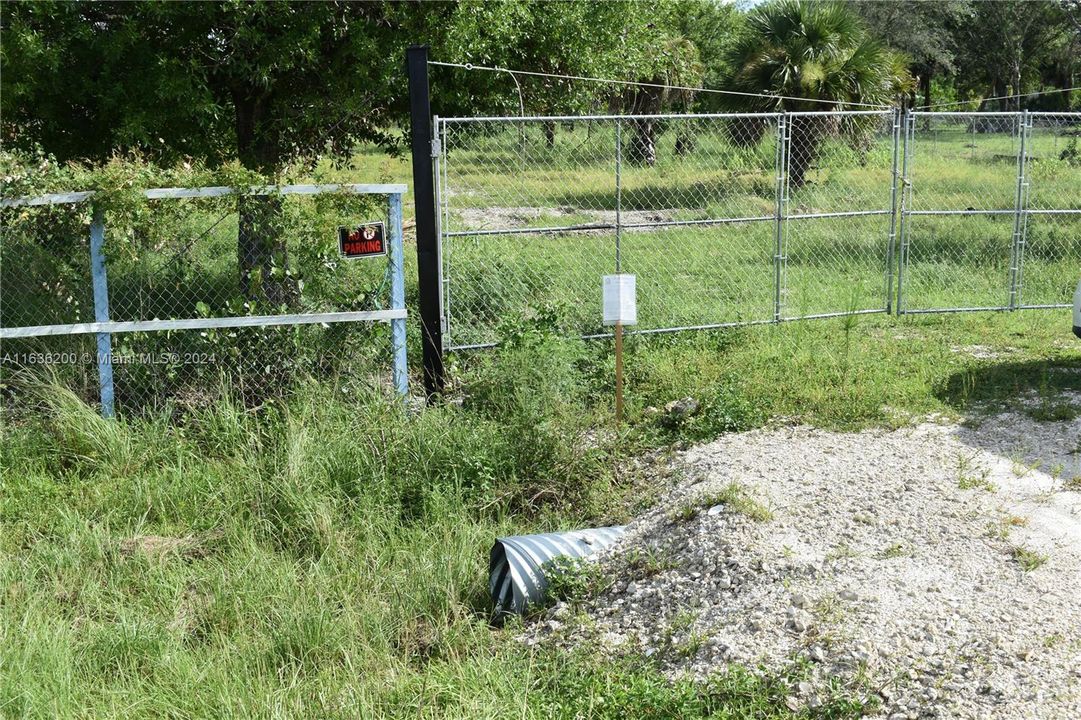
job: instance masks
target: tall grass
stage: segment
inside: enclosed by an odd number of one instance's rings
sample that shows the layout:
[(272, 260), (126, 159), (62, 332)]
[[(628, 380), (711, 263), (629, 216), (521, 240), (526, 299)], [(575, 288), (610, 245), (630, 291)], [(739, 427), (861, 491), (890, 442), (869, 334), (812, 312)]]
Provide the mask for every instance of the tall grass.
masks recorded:
[[(519, 644), (513, 626), (497, 631), (487, 625), (486, 554), (496, 535), (620, 522), (664, 488), (665, 466), (628, 462), (646, 448), (697, 441), (778, 418), (840, 428), (903, 424), (930, 411), (955, 415), (977, 400), (1008, 398), (1030, 386), (1048, 394), (1077, 384), (1081, 358), (1064, 316), (1016, 314), (901, 320), (868, 317), (672, 337), (632, 337), (627, 342), (628, 422), (618, 434), (610, 426), (611, 356), (607, 343), (558, 342), (544, 321), (507, 326), (502, 350), (455, 359), (455, 402), (414, 412), (377, 392), (345, 396), (317, 383), (254, 409), (223, 395), (219, 401), (185, 413), (105, 421), (71, 392), (54, 384), (30, 384), (38, 412), (4, 419), (0, 495), (0, 715), (8, 717), (312, 716), (379, 717), (791, 717), (783, 703), (789, 678), (755, 677), (736, 669), (708, 684), (670, 683), (640, 658), (605, 659), (588, 646), (570, 655)], [(644, 411), (686, 394), (702, 400), (700, 414), (677, 422)], [(860, 705), (839, 695), (817, 717), (856, 717)], [(962, 350), (971, 343), (1002, 353), (1003, 360), (980, 360)]]

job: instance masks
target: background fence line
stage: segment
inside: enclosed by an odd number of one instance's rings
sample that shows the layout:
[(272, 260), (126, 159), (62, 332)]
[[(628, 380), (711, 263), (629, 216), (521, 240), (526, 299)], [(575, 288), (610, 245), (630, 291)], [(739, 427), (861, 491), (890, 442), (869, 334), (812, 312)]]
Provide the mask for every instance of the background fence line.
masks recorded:
[(1067, 306), (1081, 258), (1081, 151), (1081, 113), (865, 111), (834, 112), (435, 118), (435, 136), (444, 349), (487, 347), (498, 341), (501, 321), (555, 312), (569, 335), (600, 337), (599, 276), (620, 271), (639, 274), (639, 332), (660, 332), (869, 313), (921, 313)]

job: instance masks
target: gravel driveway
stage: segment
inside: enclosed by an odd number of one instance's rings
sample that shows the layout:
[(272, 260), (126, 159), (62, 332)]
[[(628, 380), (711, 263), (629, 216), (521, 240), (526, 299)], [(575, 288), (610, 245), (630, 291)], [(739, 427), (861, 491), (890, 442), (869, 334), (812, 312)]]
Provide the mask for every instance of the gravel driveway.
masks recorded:
[(809, 663), (812, 679), (792, 688), (788, 703), (793, 709), (820, 704), (831, 681), (858, 693), (878, 694), (882, 718), (1080, 718), (1081, 707), (1081, 417), (1041, 423), (1022, 407), (961, 425), (932, 421), (899, 431), (829, 432), (806, 427), (784, 427), (730, 435), (684, 453), (687, 481), (630, 526), (627, 537), (601, 560), (616, 581), (577, 613), (563, 603), (530, 628), (529, 641), (568, 644), (592, 641), (613, 652), (645, 652), (672, 674), (703, 675), (734, 662), (780, 670), (792, 662)]

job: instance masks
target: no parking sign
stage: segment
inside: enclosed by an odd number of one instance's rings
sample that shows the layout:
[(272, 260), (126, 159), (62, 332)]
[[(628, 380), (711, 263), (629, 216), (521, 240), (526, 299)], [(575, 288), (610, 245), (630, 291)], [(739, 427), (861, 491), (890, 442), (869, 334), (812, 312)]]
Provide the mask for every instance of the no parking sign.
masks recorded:
[(387, 254), (385, 228), (383, 222), (372, 222), (353, 228), (339, 227), (339, 247), (342, 257), (351, 259), (367, 257), (383, 256)]

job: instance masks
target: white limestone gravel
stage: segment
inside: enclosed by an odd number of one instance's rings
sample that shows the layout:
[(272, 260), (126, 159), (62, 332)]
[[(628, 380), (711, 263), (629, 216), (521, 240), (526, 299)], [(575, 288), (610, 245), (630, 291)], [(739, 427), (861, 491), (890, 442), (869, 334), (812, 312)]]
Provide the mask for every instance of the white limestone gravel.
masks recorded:
[[(564, 644), (597, 643), (611, 653), (643, 653), (656, 659), (668, 673), (702, 677), (733, 662), (777, 672), (794, 662), (810, 663), (812, 678), (791, 688), (790, 707), (817, 706), (831, 681), (864, 695), (876, 694), (882, 718), (1081, 718), (1081, 418), (1038, 423), (1022, 407), (961, 425), (931, 420), (907, 429), (838, 433), (803, 427), (782, 427), (730, 435), (682, 454), (686, 481), (628, 527), (628, 535), (600, 560), (613, 583), (578, 609), (559, 604), (527, 629), (527, 641)], [(734, 483), (772, 512), (772, 519), (758, 520), (726, 503), (715, 507), (708, 498)]]

